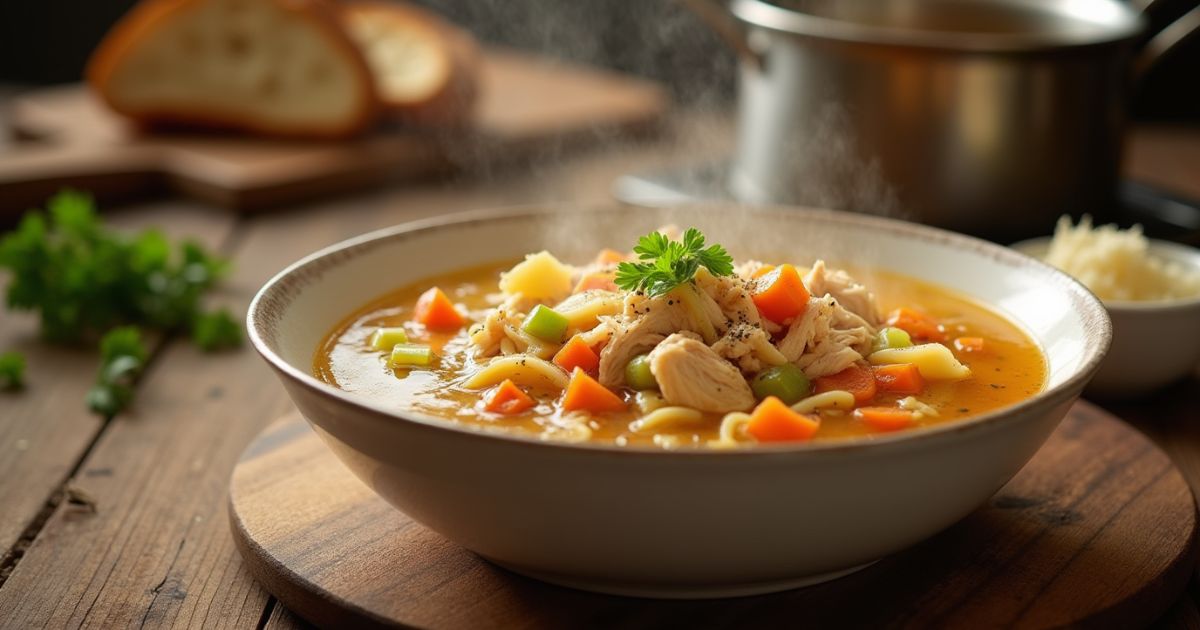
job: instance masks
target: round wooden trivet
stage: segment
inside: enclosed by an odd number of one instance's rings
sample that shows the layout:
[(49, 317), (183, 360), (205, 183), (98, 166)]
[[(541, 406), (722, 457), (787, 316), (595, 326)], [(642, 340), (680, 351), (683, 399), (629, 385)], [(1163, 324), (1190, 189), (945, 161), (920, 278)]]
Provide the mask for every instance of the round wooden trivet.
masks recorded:
[(1076, 624), (1127, 627), (1148, 623), (1162, 614), (1183, 589), (1194, 566), (1195, 503), (1190, 488), (1166, 455), (1138, 432), (1093, 406), (1079, 402), (1035, 458), (982, 508), (934, 538), (847, 577), (813, 587), (771, 595), (707, 601), (663, 601), (598, 595), (549, 585), (508, 572), (447, 541), (387, 505), (347, 471), (298, 415), (269, 426), (246, 450), (232, 477), (230, 498), (233, 535), (252, 573), (288, 608), (320, 626), (407, 625), (435, 628), (627, 626), (740, 627), (765, 625), (883, 627), (1044, 627)]

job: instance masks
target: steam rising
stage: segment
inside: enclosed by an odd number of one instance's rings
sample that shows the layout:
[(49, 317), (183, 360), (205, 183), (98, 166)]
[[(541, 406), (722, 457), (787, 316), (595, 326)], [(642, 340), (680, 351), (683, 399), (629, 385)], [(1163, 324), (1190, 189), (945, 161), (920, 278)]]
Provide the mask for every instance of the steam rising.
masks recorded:
[[(611, 68), (664, 81), (672, 91), (675, 113), (690, 112), (689, 120), (725, 120), (709, 129), (688, 125), (685, 133), (660, 135), (655, 142), (675, 142), (674, 155), (710, 155), (734, 150), (727, 140), (734, 115), (738, 58), (702, 21), (674, 0), (590, 0), (566, 3), (557, 0), (422, 0), (472, 31), (484, 42), (535, 51), (553, 58)], [(897, 216), (901, 210), (895, 192), (886, 182), (877, 160), (863, 156), (843, 104), (830, 102), (819, 115), (808, 138), (796, 138), (793, 153), (810, 157), (797, 161), (792, 197), (788, 201), (810, 206)], [(554, 223), (545, 239), (557, 252), (587, 252), (603, 245), (627, 250), (636, 236), (666, 221), (687, 227), (696, 223), (685, 208), (654, 214), (644, 226), (606, 226), (565, 219)], [(740, 258), (802, 252), (796, 243), (784, 242), (779, 236), (757, 229), (751, 216), (731, 209), (716, 221), (707, 213), (704, 228), (711, 241), (725, 244)], [(542, 171), (557, 171), (559, 162), (581, 147), (569, 141), (539, 147), (535, 156), (523, 165), (537, 179)], [(595, 150), (617, 154), (630, 150), (640, 140), (594, 128), (587, 141)], [(471, 178), (504, 176), (487, 166), (490, 162), (462, 154), (459, 158), (472, 164)], [(744, 189), (735, 191), (741, 200), (754, 203), (768, 201)], [(698, 179), (684, 182), (694, 188), (704, 188)], [(676, 167), (696, 166), (684, 160)], [(565, 207), (573, 200), (561, 199)]]

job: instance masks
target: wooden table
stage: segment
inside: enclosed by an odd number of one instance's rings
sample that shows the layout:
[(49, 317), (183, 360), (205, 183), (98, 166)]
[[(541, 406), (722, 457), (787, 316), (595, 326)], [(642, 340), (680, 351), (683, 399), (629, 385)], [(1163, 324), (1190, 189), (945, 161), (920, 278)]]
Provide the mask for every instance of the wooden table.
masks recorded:
[[(267, 423), (292, 409), (286, 395), (260, 358), (249, 348), (218, 355), (203, 355), (181, 339), (157, 340), (134, 407), (106, 424), (85, 410), (82, 398), (95, 377), (95, 354), (40, 344), (32, 317), (4, 312), (0, 317), (0, 348), (24, 351), (29, 359), (28, 390), (0, 397), (0, 603), (0, 627), (172, 625), (201, 627), (282, 628), (303, 626), (248, 576), (231, 537), (225, 508), (229, 474), (241, 450)], [(291, 261), (318, 248), (377, 227), (460, 210), (548, 201), (607, 201), (610, 183), (619, 173), (723, 155), (731, 144), (727, 122), (685, 115), (672, 122), (659, 138), (564, 155), (549, 155), (535, 162), (424, 185), (381, 189), (259, 216), (236, 216), (188, 202), (166, 201), (109, 209), (109, 220), (130, 229), (156, 224), (175, 236), (190, 235), (233, 258), (237, 270), (214, 299), (241, 312), (264, 281)], [(1109, 407), (1162, 444), (1196, 487), (1200, 487), (1200, 410), (1193, 393), (1200, 383), (1193, 379), (1141, 405), (1116, 405)], [(1200, 198), (1200, 129), (1143, 129), (1134, 134), (1129, 171), (1136, 177), (1190, 198)], [(1171, 628), (1200, 626), (1200, 583), (1194, 582), (1160, 623)]]

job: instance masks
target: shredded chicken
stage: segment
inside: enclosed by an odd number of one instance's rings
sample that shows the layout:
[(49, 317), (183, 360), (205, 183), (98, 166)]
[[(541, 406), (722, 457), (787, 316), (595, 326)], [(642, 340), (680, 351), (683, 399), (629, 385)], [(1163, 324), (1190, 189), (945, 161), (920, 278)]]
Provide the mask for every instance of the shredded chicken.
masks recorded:
[[(624, 370), (628, 361), (639, 354), (648, 352), (669, 335), (681, 331), (702, 332), (689, 308), (672, 293), (652, 298), (638, 293), (631, 293), (626, 297), (624, 310), (619, 317), (605, 318), (611, 332), (611, 338), (600, 354), (599, 382), (608, 387), (620, 387), (624, 382)], [(718, 307), (704, 291), (699, 291), (701, 309), (706, 322), (719, 332), (724, 330), (725, 320)]]
[(779, 352), (789, 361), (801, 368), (808, 377), (815, 378), (838, 372), (863, 358), (870, 350), (875, 328), (860, 316), (846, 309), (831, 295), (810, 298), (806, 311), (790, 325), (787, 333), (778, 345)]
[(773, 345), (769, 336), (762, 328), (747, 324), (735, 324), (727, 333), (712, 346), (713, 351), (720, 356), (737, 364), (742, 371), (748, 374), (753, 374), (768, 366), (781, 365), (790, 361)]
[(810, 293), (814, 296), (832, 296), (845, 309), (857, 315), (872, 327), (878, 327), (882, 320), (874, 294), (843, 270), (829, 269), (823, 260), (818, 260), (803, 280)]
[(656, 379), (663, 397), (669, 404), (714, 413), (722, 413), (745, 410), (754, 406), (755, 399), (747, 382), (739, 370), (691, 333), (677, 333), (669, 336), (655, 347), (649, 356), (650, 368)]

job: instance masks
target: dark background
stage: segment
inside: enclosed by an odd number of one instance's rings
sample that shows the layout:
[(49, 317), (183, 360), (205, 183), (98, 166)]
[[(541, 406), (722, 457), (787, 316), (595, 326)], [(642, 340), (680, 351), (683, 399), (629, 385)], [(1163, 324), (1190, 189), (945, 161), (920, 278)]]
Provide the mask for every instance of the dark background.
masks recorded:
[[(733, 100), (736, 59), (710, 32), (708, 28), (672, 0), (421, 0), (488, 42), (539, 51), (560, 58), (586, 62), (656, 78), (668, 84), (681, 104), (724, 103)], [(77, 81), (88, 55), (110, 25), (133, 4), (135, 0), (0, 0), (0, 84), (30, 85)], [(1136, 88), (1133, 100), (1135, 115), (1141, 119), (1200, 120), (1200, 37), (1193, 37), (1151, 69)], [(1163, 0), (1158, 21), (1165, 21), (1186, 11), (1196, 0)]]

